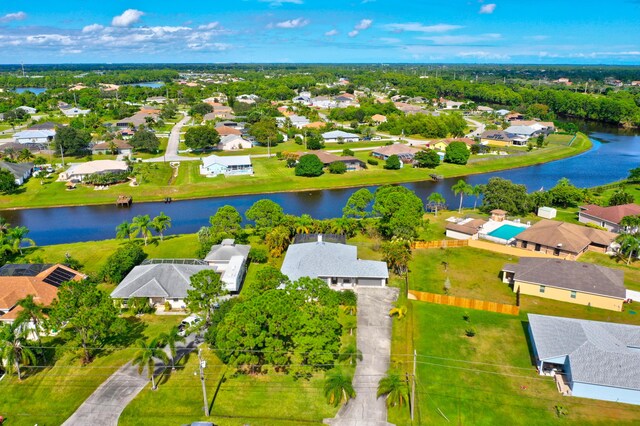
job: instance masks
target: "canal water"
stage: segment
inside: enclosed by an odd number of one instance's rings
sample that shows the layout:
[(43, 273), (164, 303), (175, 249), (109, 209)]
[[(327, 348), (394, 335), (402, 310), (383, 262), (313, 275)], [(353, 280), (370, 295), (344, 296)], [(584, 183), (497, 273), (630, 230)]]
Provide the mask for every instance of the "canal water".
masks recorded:
[[(359, 188), (238, 196), (193, 200), (175, 201), (169, 204), (161, 203), (134, 203), (131, 208), (117, 208), (113, 205), (52, 208), (9, 211), (0, 211), (0, 215), (13, 225), (23, 225), (30, 229), (29, 237), (41, 245), (100, 240), (114, 238), (116, 225), (126, 220), (130, 221), (134, 216), (148, 214), (152, 217), (163, 212), (172, 218), (172, 226), (167, 234), (191, 233), (208, 224), (208, 219), (223, 205), (232, 205), (243, 214), (257, 199), (268, 198), (283, 206), (286, 213), (300, 215), (305, 213), (320, 219), (341, 216), (341, 211), (350, 195)], [(486, 183), (490, 177), (499, 176), (527, 186), (529, 191), (552, 188), (559, 179), (566, 177), (579, 187), (590, 187), (604, 184), (625, 178), (631, 168), (640, 167), (640, 136), (636, 133), (601, 127), (586, 129), (594, 142), (593, 149), (576, 157), (535, 166), (499, 172), (468, 176), (462, 179), (473, 185)], [(427, 181), (403, 184), (425, 200), (431, 192), (439, 192), (444, 195), (450, 208), (458, 207), (458, 198), (449, 190), (459, 178), (454, 178), (436, 182)], [(473, 205), (473, 197), (465, 197), (465, 206)]]

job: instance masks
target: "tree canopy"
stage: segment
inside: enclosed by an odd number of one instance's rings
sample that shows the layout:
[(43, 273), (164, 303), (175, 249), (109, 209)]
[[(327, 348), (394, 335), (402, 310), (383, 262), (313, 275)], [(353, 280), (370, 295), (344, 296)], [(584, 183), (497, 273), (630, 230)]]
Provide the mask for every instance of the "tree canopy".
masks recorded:
[(282, 207), (273, 201), (267, 199), (263, 199), (256, 202), (246, 211), (245, 216), (248, 220), (253, 221), (257, 229), (269, 229), (281, 223), (284, 218), (284, 215)]
[(190, 148), (196, 150), (200, 150), (216, 146), (220, 140), (220, 136), (214, 127), (206, 126), (194, 126), (187, 129), (184, 138), (185, 145)]
[(312, 154), (301, 155), (295, 168), (295, 172), (296, 176), (312, 177), (316, 177), (321, 175), (324, 173), (323, 169), (324, 165), (316, 155)]
[(362, 188), (353, 193), (349, 198), (343, 210), (343, 217), (352, 217), (361, 219), (369, 215), (367, 210), (374, 198), (374, 196), (367, 188)]
[(386, 185), (378, 188), (375, 193), (375, 200), (373, 206), (373, 210), (374, 214), (380, 217), (379, 227), (382, 234), (388, 237), (394, 236), (408, 239), (412, 238), (416, 235), (418, 227), (422, 225), (422, 218), (424, 214), (424, 209), (422, 201), (414, 192), (402, 186), (394, 186)]
[(440, 157), (436, 151), (432, 149), (417, 152), (414, 156), (415, 166), (421, 168), (433, 168), (437, 167), (440, 163)]
[(484, 189), (481, 210), (487, 213), (494, 209), (502, 209), (514, 215), (520, 215), (525, 214), (529, 211), (527, 191), (525, 185), (515, 184), (508, 180), (497, 177), (491, 177)]
[(133, 137), (130, 139), (130, 143), (133, 148), (138, 151), (157, 152), (160, 145), (159, 141), (155, 134), (149, 130), (145, 129), (141, 129), (134, 133)]
[(91, 135), (88, 131), (75, 129), (74, 127), (68, 126), (56, 127), (56, 134), (54, 138), (54, 146), (56, 151), (60, 153), (62, 147), (62, 154), (67, 155), (80, 156), (87, 153), (89, 144), (91, 140)]
[(454, 141), (447, 146), (445, 150), (444, 162), (462, 165), (466, 165), (471, 153), (467, 146), (464, 142)]

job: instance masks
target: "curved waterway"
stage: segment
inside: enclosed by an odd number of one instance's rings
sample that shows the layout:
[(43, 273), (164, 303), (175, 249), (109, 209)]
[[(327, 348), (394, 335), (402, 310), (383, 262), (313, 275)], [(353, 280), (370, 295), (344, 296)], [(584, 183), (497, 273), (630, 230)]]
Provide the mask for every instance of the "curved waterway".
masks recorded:
[[(100, 240), (114, 238), (116, 225), (137, 215), (148, 214), (153, 217), (162, 211), (172, 218), (172, 226), (167, 234), (191, 233), (208, 224), (208, 219), (223, 205), (232, 205), (243, 214), (256, 200), (268, 198), (281, 205), (287, 213), (296, 215), (307, 214), (320, 219), (341, 216), (341, 210), (349, 197), (357, 188), (235, 196), (216, 198), (176, 201), (170, 204), (158, 203), (138, 203), (129, 208), (117, 208), (113, 205), (69, 207), (4, 211), (0, 213), (10, 224), (26, 226), (30, 229), (29, 237), (41, 245)], [(640, 134), (600, 126), (592, 129), (585, 128), (595, 144), (590, 151), (574, 157), (545, 164), (498, 172), (467, 176), (462, 179), (473, 185), (487, 183), (490, 177), (499, 176), (527, 186), (530, 191), (551, 188), (561, 177), (567, 177), (578, 187), (593, 187), (626, 178), (629, 169), (640, 166)], [(450, 208), (457, 207), (457, 199), (449, 188), (460, 178), (454, 178), (436, 182), (426, 181), (402, 184), (425, 200), (431, 192), (440, 192), (446, 197)], [(464, 203), (467, 207), (473, 205), (473, 197), (466, 197)], [(373, 191), (376, 187), (367, 187)]]

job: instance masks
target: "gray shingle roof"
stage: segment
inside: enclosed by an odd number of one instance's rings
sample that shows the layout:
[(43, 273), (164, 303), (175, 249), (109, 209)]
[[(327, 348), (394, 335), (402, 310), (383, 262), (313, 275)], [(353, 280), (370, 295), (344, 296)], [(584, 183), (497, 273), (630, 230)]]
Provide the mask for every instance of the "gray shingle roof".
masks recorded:
[(521, 258), (519, 264), (505, 264), (503, 270), (515, 273), (515, 280), (530, 283), (594, 294), (625, 299), (627, 294), (624, 285), (624, 271), (617, 270), (594, 264), (556, 259), (530, 258)]
[(234, 240), (230, 239), (226, 239), (219, 245), (214, 245), (204, 260), (208, 262), (227, 262), (234, 256), (241, 256), (247, 259), (251, 246), (249, 245), (245, 245), (235, 244)]
[(0, 161), (0, 169), (4, 169), (9, 171), (14, 177), (18, 178), (22, 178), (28, 170), (33, 169), (34, 165), (33, 163), (13, 163)]
[(583, 320), (568, 318), (529, 314), (528, 317), (533, 340), (540, 360), (564, 356), (568, 356), (573, 381), (598, 385), (640, 390), (640, 326)]
[(313, 278), (322, 277), (388, 278), (388, 270), (385, 262), (365, 260), (358, 260), (357, 255), (357, 247), (343, 244), (324, 242), (313, 242), (290, 245), (285, 256), (281, 271), (293, 281), (306, 276)]
[(187, 297), (187, 290), (190, 289), (190, 277), (196, 273), (206, 269), (213, 270), (216, 269), (210, 266), (179, 264), (149, 264), (136, 266), (122, 281), (118, 286), (111, 294), (112, 298), (151, 297), (182, 298)]

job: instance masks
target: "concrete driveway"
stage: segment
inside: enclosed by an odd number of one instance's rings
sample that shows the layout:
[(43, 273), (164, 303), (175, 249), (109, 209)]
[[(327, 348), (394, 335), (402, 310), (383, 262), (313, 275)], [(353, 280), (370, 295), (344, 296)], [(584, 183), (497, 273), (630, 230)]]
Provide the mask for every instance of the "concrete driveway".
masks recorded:
[(356, 398), (352, 400), (340, 410), (334, 419), (325, 419), (324, 423), (336, 426), (391, 426), (387, 421), (387, 411), (384, 398), (377, 398), (376, 394), (379, 380), (386, 375), (390, 362), (392, 320), (388, 314), (393, 302), (397, 299), (399, 289), (389, 288), (357, 287), (358, 298), (357, 345), (362, 352), (364, 359), (357, 364), (353, 383), (356, 394)]

